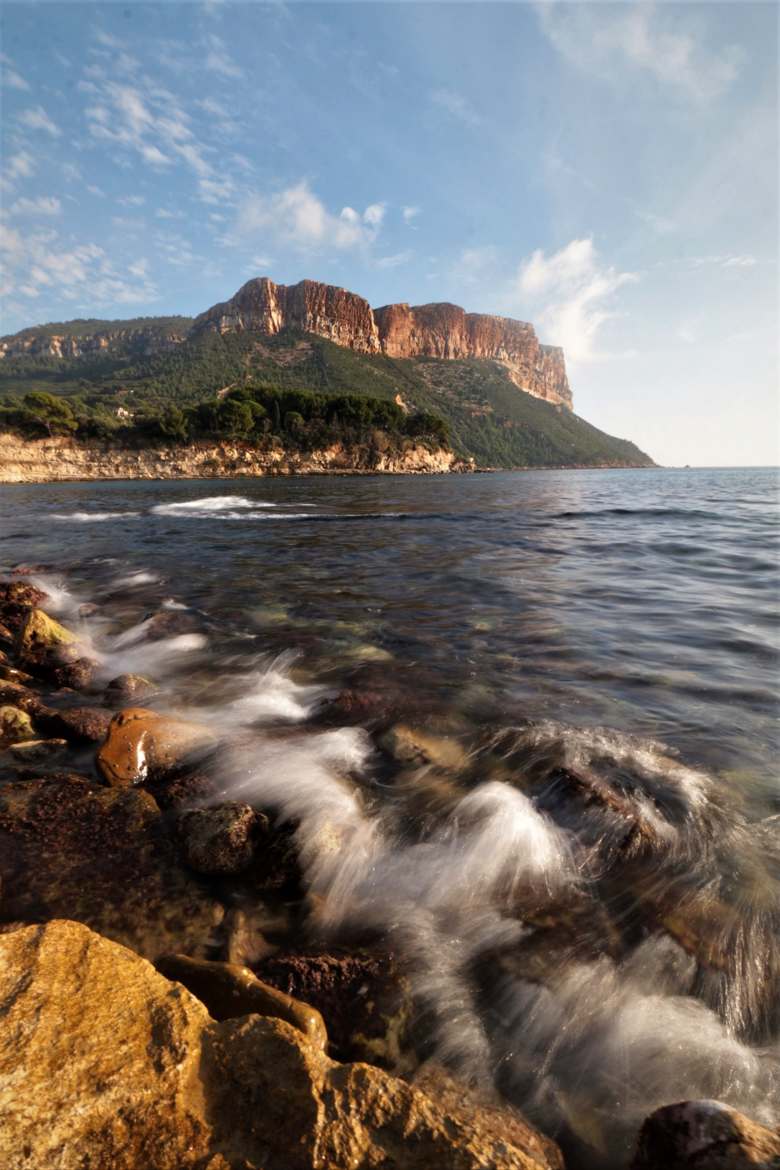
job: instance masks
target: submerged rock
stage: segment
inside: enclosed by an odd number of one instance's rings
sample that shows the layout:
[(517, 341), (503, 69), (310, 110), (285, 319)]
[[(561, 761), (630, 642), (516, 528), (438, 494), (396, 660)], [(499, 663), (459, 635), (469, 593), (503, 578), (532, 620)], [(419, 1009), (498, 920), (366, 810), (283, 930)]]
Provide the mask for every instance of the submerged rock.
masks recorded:
[(432, 765), (445, 770), (457, 771), (465, 767), (468, 761), (468, 755), (464, 748), (455, 739), (430, 734), (404, 724), (397, 724), (386, 732), (380, 739), (380, 745), (396, 762), (405, 766), (417, 766)]
[(121, 711), (111, 721), (106, 740), (97, 756), (97, 765), (106, 782), (113, 787), (127, 787), (155, 779), (179, 766), (189, 757), (205, 751), (216, 744), (216, 735), (206, 727), (143, 708), (133, 707)]
[(266, 1015), (286, 1021), (324, 1049), (327, 1044), (327, 1034), (321, 1014), (315, 1009), (261, 981), (246, 967), (235, 964), (194, 959), (181, 955), (166, 955), (157, 960), (155, 966), (166, 978), (180, 982), (205, 1005), (214, 1019), (223, 1020), (250, 1014)]
[(772, 1130), (753, 1121), (722, 1103), (715, 1101), (689, 1101), (666, 1106), (653, 1113), (643, 1124), (632, 1170), (753, 1170), (773, 1170), (780, 1165), (780, 1130)]
[(157, 688), (153, 682), (143, 676), (132, 674), (123, 674), (110, 681), (106, 688), (104, 702), (109, 706), (121, 706), (126, 703), (140, 700), (155, 692)]
[(83, 1170), (87, 1166), (125, 1170), (349, 1170), (561, 1170), (558, 1150), (508, 1110), (502, 1127), (494, 1111), (443, 1103), (373, 1067), (333, 1063), (317, 1042), (282, 1020), (253, 1015), (217, 1022), (190, 992), (163, 977), (146, 961), (75, 923), (61, 921), (0, 935), (0, 1163), (16, 1170)]
[(50, 760), (64, 753), (67, 748), (67, 740), (60, 738), (52, 738), (48, 739), (32, 739), (13, 744), (8, 748), (11, 754), (19, 763), (31, 764)]
[(0, 878), (3, 888), (0, 921), (43, 921), (60, 917), (76, 919), (149, 957), (172, 951), (207, 954), (215, 927), (222, 921), (223, 909), (194, 875), (181, 868), (154, 799), (142, 790), (95, 789), (79, 778), (43, 777), (0, 786)]

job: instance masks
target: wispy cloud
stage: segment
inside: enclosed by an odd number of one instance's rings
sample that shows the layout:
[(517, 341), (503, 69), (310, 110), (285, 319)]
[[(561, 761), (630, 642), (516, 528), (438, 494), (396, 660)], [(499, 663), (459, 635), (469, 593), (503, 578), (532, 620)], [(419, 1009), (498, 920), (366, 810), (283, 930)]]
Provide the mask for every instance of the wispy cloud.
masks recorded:
[(33, 199), (24, 197), (17, 199), (10, 209), (11, 214), (22, 215), (57, 216), (61, 214), (62, 208), (60, 200), (53, 196), (41, 196)]
[(61, 137), (61, 131), (58, 127), (45, 111), (41, 105), (23, 111), (19, 116), (18, 121), (23, 127), (33, 130), (39, 130), (47, 133), (53, 137)]
[(0, 82), (7, 88), (23, 91), (29, 91), (31, 87), (28, 83), (15, 68), (11, 59), (4, 54), (0, 54)]
[(417, 206), (412, 205), (402, 206), (402, 217), (405, 223), (410, 224), (419, 216), (421, 209)]
[(296, 184), (269, 196), (256, 194), (243, 202), (236, 224), (236, 230), (240, 236), (254, 236), (261, 234), (285, 241), (302, 250), (309, 250), (330, 247), (341, 249), (369, 244), (376, 238), (384, 213), (384, 205), (372, 204), (361, 214), (347, 205), (337, 214), (331, 213), (305, 180)]
[(207, 70), (233, 80), (244, 77), (244, 71), (229, 55), (223, 40), (214, 34), (209, 34), (206, 41), (207, 49), (204, 63)]
[(629, 4), (562, 4), (544, 0), (536, 5), (541, 28), (558, 51), (580, 70), (613, 79), (617, 68), (643, 73), (670, 90), (698, 102), (705, 102), (720, 96), (737, 78), (746, 54), (738, 45), (729, 44), (708, 50), (701, 14), (687, 12), (679, 6), (640, 2)]
[(456, 91), (446, 88), (441, 88), (431, 92), (431, 100), (434, 105), (444, 110), (455, 119), (468, 126), (475, 127), (481, 124), (481, 119), (466, 98)]
[(412, 260), (414, 253), (410, 250), (406, 250), (401, 252), (378, 258), (375, 262), (376, 267), (380, 269), (392, 269), (408, 263)]
[(4, 176), (6, 180), (14, 181), (18, 179), (30, 177), (36, 169), (35, 162), (31, 155), (27, 152), (22, 150), (9, 157), (6, 161), (4, 169)]
[(601, 261), (590, 238), (572, 240), (569, 244), (548, 256), (539, 249), (521, 263), (516, 280), (516, 290), (522, 303), (530, 309), (544, 339), (564, 347), (568, 361), (584, 363), (609, 356), (597, 350), (597, 338), (602, 326), (615, 315), (614, 294), (624, 285), (635, 282), (639, 277), (633, 273), (623, 273)]

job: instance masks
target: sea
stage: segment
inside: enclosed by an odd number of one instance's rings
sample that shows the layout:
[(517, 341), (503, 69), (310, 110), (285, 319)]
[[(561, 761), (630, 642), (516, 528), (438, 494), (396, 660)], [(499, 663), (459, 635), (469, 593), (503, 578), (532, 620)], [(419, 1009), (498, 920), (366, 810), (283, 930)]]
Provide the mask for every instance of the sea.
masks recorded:
[(444, 476), (351, 476), (2, 486), (0, 490), (0, 569), (26, 565), (51, 593), (51, 607), (89, 643), (104, 681), (127, 670), (151, 676), (162, 686), (153, 705), (213, 723), (225, 735), (224, 795), (269, 808), (294, 827), (306, 869), (313, 932), (342, 943), (359, 928), (399, 956), (423, 1011), (426, 1050), (474, 1083), (510, 1099), (563, 1144), (577, 1165), (625, 1166), (641, 1119), (662, 1103), (692, 1098), (720, 1099), (767, 1123), (780, 1124), (780, 786), (778, 758), (780, 679), (780, 479), (775, 468), (536, 471)]

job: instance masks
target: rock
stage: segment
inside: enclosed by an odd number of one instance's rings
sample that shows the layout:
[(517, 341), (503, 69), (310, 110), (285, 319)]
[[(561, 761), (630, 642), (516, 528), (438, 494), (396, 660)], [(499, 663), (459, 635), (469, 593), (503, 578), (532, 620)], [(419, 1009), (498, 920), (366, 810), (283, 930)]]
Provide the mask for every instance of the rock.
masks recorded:
[(101, 708), (79, 706), (59, 709), (47, 708), (37, 714), (36, 719), (40, 726), (49, 733), (62, 736), (71, 741), (80, 742), (102, 743), (107, 734), (111, 719), (110, 713)]
[(131, 674), (123, 674), (114, 679), (107, 685), (104, 702), (109, 706), (120, 706), (126, 703), (139, 700), (149, 696), (156, 690), (155, 684), (143, 676)]
[(317, 1010), (261, 981), (246, 967), (235, 964), (194, 959), (181, 955), (167, 955), (157, 960), (154, 965), (166, 978), (181, 983), (204, 1004), (214, 1019), (223, 1020), (250, 1014), (266, 1015), (284, 1020), (308, 1037), (324, 1050), (327, 1044), (327, 1035), (323, 1018)]
[(780, 1165), (780, 1130), (772, 1130), (751, 1120), (728, 1106), (716, 1101), (689, 1101), (666, 1106), (655, 1111), (643, 1124), (631, 1170), (751, 1170), (773, 1170)]
[(31, 764), (46, 761), (63, 753), (67, 748), (67, 740), (60, 738), (53, 738), (49, 739), (32, 739), (10, 745), (9, 751), (19, 763)]
[(380, 746), (397, 762), (405, 766), (419, 766), (432, 765), (441, 769), (457, 771), (465, 767), (468, 761), (468, 755), (463, 747), (454, 739), (429, 734), (403, 724), (397, 724), (386, 732), (380, 739)]
[(35, 733), (29, 714), (18, 707), (11, 705), (2, 705), (0, 709), (0, 745), (14, 744), (21, 741), (34, 739)]
[(225, 911), (196, 876), (181, 868), (158, 807), (151, 796), (142, 790), (96, 789), (75, 777), (44, 777), (0, 786), (0, 879), (3, 887), (0, 920), (44, 921), (61, 916), (77, 920), (149, 957), (172, 951), (207, 955)]
[(398, 972), (391, 955), (322, 953), (308, 954), (285, 953), (271, 956), (258, 964), (258, 973), (263, 980), (292, 996), (317, 1008), (325, 1021), (334, 1055), (343, 1060), (362, 1060), (402, 1073), (410, 1072), (417, 1064), (409, 1038), (412, 1010), (410, 988)]
[(85, 690), (90, 686), (95, 670), (95, 662), (85, 657), (80, 657), (71, 661), (51, 664), (46, 675), (55, 686), (77, 690)]
[(147, 709), (134, 707), (125, 709), (112, 718), (107, 738), (97, 756), (97, 765), (106, 782), (114, 787), (125, 787), (156, 779), (179, 766), (189, 757), (202, 753), (216, 744), (216, 735), (206, 727)]
[(283, 1020), (253, 1015), (217, 1022), (194, 996), (130, 952), (74, 923), (61, 921), (0, 934), (0, 1163), (12, 1170), (104, 1170), (392, 1170), (561, 1170), (558, 1151), (508, 1110), (502, 1126), (497, 1112), (440, 1103), (415, 1088), (367, 1065), (339, 1065), (325, 1056), (320, 1045)]
[(74, 634), (48, 615), (42, 609), (36, 608), (29, 612), (20, 629), (17, 641), (17, 650), (22, 661), (36, 662), (42, 654), (63, 646), (74, 645), (77, 640)]
[(14, 646), (15, 640), (13, 632), (5, 623), (0, 621), (0, 646), (4, 647), (9, 650)]
[(21, 581), (0, 582), (0, 619), (5, 629), (11, 637), (20, 630), (29, 615), (30, 611), (46, 600), (46, 595), (43, 591), (32, 585)]
[(239, 873), (252, 863), (258, 816), (250, 805), (226, 804), (213, 808), (196, 809), (181, 813), (177, 821), (177, 832), (182, 843), (184, 854), (188, 865), (198, 872), (211, 875)]
[(19, 685), (24, 685), (33, 681), (32, 676), (22, 671), (5, 664), (0, 665), (0, 679), (5, 683), (13, 683)]

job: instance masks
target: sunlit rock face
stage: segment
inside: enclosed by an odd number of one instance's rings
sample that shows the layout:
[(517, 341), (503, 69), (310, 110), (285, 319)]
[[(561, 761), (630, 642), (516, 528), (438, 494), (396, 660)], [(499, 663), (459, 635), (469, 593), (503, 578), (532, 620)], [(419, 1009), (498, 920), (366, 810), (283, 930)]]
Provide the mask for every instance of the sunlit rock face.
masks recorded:
[(446, 302), (413, 307), (403, 302), (373, 310), (365, 299), (341, 288), (307, 280), (293, 286), (278, 285), (266, 277), (248, 281), (231, 300), (215, 305), (195, 320), (193, 332), (210, 330), (222, 333), (251, 331), (273, 336), (288, 327), (312, 333), (362, 353), (384, 353), (393, 358), (431, 357), (458, 360), (474, 358), (499, 361), (517, 387), (535, 396), (571, 408), (572, 397), (567, 378), (563, 351), (556, 347), (541, 345), (531, 324), (496, 316), (466, 313), (461, 307)]

